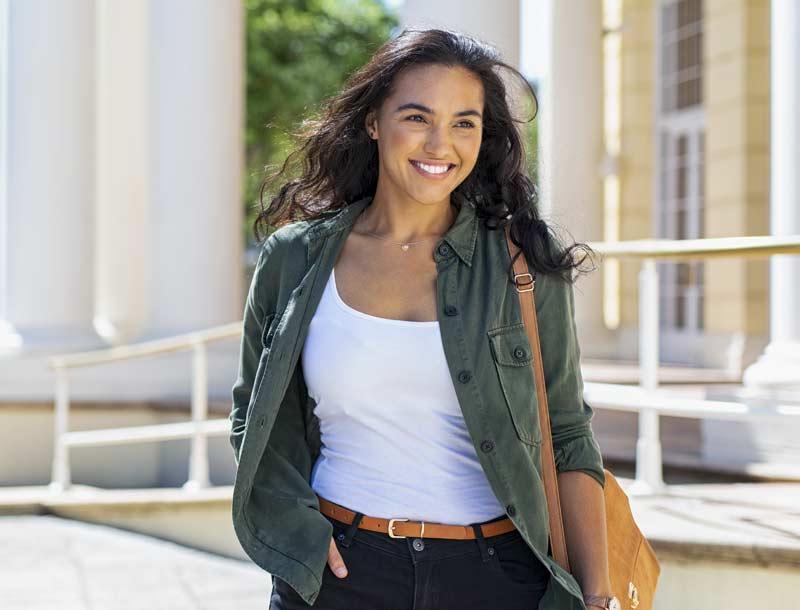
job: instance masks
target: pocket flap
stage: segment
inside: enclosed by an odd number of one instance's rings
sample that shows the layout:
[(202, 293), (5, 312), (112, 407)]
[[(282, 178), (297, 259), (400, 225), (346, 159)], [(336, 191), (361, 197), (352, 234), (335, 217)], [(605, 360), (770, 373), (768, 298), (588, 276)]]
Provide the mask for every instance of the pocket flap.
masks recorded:
[(494, 357), (497, 363), (506, 366), (531, 366), (532, 360), (532, 349), (523, 323), (495, 329), (488, 331)]

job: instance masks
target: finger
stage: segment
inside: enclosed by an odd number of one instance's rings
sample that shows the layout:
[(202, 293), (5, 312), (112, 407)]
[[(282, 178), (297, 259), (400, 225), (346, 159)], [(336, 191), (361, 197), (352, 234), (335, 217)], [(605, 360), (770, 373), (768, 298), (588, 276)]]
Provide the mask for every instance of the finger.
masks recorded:
[(343, 578), (347, 576), (347, 569), (337, 547), (333, 538), (331, 538), (329, 549), (328, 563), (331, 569), (337, 577)]

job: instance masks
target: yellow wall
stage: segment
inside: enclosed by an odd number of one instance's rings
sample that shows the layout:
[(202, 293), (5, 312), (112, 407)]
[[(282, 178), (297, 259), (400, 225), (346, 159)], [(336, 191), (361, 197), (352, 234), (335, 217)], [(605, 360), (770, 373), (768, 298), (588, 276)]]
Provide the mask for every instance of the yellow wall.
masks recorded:
[[(704, 100), (706, 112), (706, 236), (769, 235), (769, 0), (704, 0)], [(706, 318), (708, 331), (731, 332), (739, 330), (754, 334), (766, 334), (768, 330), (768, 295), (769, 265), (767, 259), (744, 261), (730, 260), (711, 260), (706, 266)]]
[[(705, 237), (769, 234), (769, 0), (704, 0), (704, 64), (703, 97), (706, 120), (705, 145)], [(653, 237), (656, 164), (654, 157), (655, 56), (655, 12), (659, 5), (658, 0), (623, 0), (620, 182), (620, 240)], [(768, 260), (739, 261), (718, 259), (705, 264), (705, 330), (716, 333), (728, 333), (741, 330), (753, 334), (766, 334), (768, 330)], [(638, 317), (637, 278), (639, 262), (623, 261), (621, 269), (621, 322), (623, 327), (637, 326)]]
[[(655, 132), (653, 123), (654, 111), (654, 5), (653, 0), (623, 0), (621, 113), (620, 187), (621, 191), (620, 240), (653, 238), (653, 180), (655, 173), (653, 150)], [(638, 273), (641, 263), (625, 259), (621, 263), (621, 326), (636, 326), (638, 318)]]

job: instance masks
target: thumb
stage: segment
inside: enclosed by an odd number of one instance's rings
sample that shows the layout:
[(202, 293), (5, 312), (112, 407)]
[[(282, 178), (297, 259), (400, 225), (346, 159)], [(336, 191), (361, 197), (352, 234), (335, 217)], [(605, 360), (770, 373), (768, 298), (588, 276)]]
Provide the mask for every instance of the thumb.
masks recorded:
[(328, 563), (331, 569), (338, 577), (343, 578), (347, 576), (347, 570), (343, 560), (332, 536), (330, 541)]

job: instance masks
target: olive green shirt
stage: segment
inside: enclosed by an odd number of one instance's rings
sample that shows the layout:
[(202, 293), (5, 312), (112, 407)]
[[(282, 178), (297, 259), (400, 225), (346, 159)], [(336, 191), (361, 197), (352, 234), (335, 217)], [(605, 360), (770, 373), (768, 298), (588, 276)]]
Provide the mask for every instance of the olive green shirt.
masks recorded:
[[(300, 356), (310, 322), (336, 260), (357, 216), (373, 199), (367, 197), (317, 219), (290, 223), (273, 232), (263, 243), (245, 304), (238, 376), (232, 389), (231, 441), (237, 465), (232, 508), (233, 526), (243, 548), (257, 565), (288, 583), (310, 605), (318, 598), (333, 528), (319, 509), (318, 499), (310, 484), (310, 474), (320, 451), (320, 426), (304, 381)], [(524, 539), (553, 576), (539, 608), (543, 610), (586, 610), (578, 582), (549, 556), (548, 518), (541, 463), (541, 439), (530, 344), (524, 328), (518, 295), (508, 272), (510, 258), (503, 229), (488, 230), (471, 202), (454, 192), (453, 201), (459, 208), (455, 222), (437, 244), (433, 256), (437, 268), (436, 295), (443, 348), (467, 429), (488, 482)], [(573, 287), (555, 275), (537, 274), (534, 291), (557, 471), (582, 470), (605, 486), (602, 458), (591, 427), (593, 410), (584, 400), (575, 322)]]

